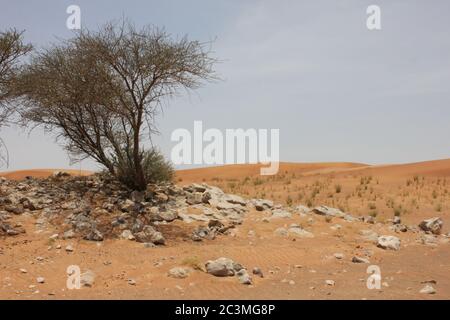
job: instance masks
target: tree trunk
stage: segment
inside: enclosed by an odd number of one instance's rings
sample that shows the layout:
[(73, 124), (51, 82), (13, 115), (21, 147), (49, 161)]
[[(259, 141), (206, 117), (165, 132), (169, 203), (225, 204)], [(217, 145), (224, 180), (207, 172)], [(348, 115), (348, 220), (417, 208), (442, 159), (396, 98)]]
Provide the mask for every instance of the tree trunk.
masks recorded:
[(146, 189), (146, 182), (142, 166), (142, 160), (140, 156), (140, 150), (139, 131), (140, 133), (139, 126), (134, 132), (134, 141), (133, 158), (134, 166), (136, 181), (135, 180), (136, 189), (141, 191)]

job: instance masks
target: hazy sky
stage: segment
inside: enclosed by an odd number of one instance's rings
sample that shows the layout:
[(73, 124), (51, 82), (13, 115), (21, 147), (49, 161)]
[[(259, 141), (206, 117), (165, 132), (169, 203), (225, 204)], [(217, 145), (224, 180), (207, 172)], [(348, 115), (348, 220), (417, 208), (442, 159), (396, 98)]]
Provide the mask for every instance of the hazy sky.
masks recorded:
[[(174, 143), (170, 141), (170, 133), (177, 128), (193, 129), (193, 120), (202, 120), (205, 128), (280, 128), (280, 156), (282, 161), (350, 161), (372, 163), (408, 162), (450, 157), (450, 0), (405, 0), (277, 1), (189, 1), (185, 0), (157, 1), (122, 1), (0, 0), (0, 29), (11, 27), (26, 30), (25, 37), (38, 48), (62, 38), (70, 37), (71, 33), (66, 27), (66, 7), (73, 4), (81, 6), (82, 27), (95, 28), (112, 19), (127, 17), (138, 25), (153, 24), (164, 27), (175, 36), (188, 34), (190, 38), (205, 41), (216, 39), (213, 48), (216, 57), (223, 61), (216, 68), (224, 81), (209, 84), (194, 94), (173, 100), (158, 119), (161, 133), (154, 141), (168, 156)], [(69, 167), (69, 160), (52, 135), (36, 131), (30, 136), (16, 128), (5, 128), (0, 133), (8, 146), (10, 155), (10, 169)], [(381, 7), (382, 31), (369, 31), (366, 27), (366, 7), (374, 3)], [(82, 169), (96, 168), (91, 161), (83, 161)]]

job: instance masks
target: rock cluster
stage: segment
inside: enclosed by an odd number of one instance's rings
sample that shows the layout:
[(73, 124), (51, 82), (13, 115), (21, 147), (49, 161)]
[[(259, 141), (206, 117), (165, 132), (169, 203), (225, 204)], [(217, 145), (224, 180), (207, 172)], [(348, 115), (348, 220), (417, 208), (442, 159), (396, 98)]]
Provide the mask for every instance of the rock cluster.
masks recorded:
[[(106, 237), (114, 237), (161, 245), (166, 242), (158, 226), (178, 219), (188, 223), (195, 221), (206, 222), (205, 226), (197, 228), (192, 235), (192, 240), (212, 239), (241, 223), (245, 214), (252, 207), (263, 210), (270, 209), (273, 205), (270, 201), (264, 200), (247, 201), (239, 196), (225, 193), (219, 188), (203, 184), (192, 184), (183, 188), (172, 184), (155, 185), (149, 184), (145, 191), (129, 191), (108, 176), (99, 174), (83, 177), (73, 177), (66, 173), (60, 172), (46, 179), (37, 179), (30, 177), (22, 181), (14, 181), (1, 178), (0, 183), (0, 235), (13, 236), (25, 231), (21, 226), (10, 223), (12, 215), (29, 214), (36, 218), (36, 228), (43, 229), (50, 224), (63, 228), (58, 236), (65, 239), (78, 238), (93, 241), (102, 241)], [(193, 215), (191, 208), (200, 213)]]

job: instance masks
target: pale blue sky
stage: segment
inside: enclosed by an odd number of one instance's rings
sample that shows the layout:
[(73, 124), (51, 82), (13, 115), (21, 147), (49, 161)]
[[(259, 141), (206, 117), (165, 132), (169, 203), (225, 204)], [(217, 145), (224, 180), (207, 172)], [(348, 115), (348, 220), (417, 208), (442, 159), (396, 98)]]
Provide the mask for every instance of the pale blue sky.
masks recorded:
[[(38, 48), (71, 34), (65, 27), (67, 6), (73, 4), (81, 6), (83, 27), (95, 28), (112, 19), (128, 17), (138, 25), (153, 24), (164, 27), (172, 34), (205, 41), (216, 39), (213, 47), (216, 57), (223, 61), (216, 68), (224, 81), (208, 85), (194, 94), (174, 100), (159, 118), (161, 133), (154, 141), (168, 156), (174, 143), (170, 141), (170, 133), (177, 128), (193, 129), (193, 120), (202, 120), (205, 128), (280, 128), (280, 155), (282, 161), (350, 161), (370, 163), (409, 162), (450, 157), (450, 2), (446, 0), (410, 0), (274, 1), (174, 1), (71, 1), (51, 0), (29, 1), (8, 1), (0, 0), (0, 29), (11, 27), (26, 29), (25, 37)], [(0, 132), (10, 151), (10, 169), (69, 167), (69, 160), (52, 136), (36, 131), (30, 136), (16, 128), (7, 128)], [(366, 27), (366, 9), (371, 3), (381, 6), (382, 31), (369, 31)], [(82, 168), (96, 168), (93, 163), (84, 160)]]

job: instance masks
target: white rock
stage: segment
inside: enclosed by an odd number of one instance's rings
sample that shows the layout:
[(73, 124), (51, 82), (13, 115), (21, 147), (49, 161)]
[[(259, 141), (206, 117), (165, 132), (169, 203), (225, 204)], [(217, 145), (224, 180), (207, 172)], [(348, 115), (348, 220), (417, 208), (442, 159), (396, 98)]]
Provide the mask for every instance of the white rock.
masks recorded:
[(331, 280), (327, 280), (325, 281), (326, 285), (330, 286), (334, 286), (335, 285), (335, 281)]
[(425, 294), (435, 294), (436, 292), (436, 291), (433, 286), (432, 286), (428, 284), (424, 286), (420, 291), (420, 293)]
[(134, 240), (135, 238), (131, 231), (129, 230), (125, 230), (121, 233), (121, 237), (124, 239), (130, 240)]
[(251, 277), (245, 269), (240, 269), (236, 274), (240, 283), (243, 284), (249, 285), (252, 284), (252, 279)]
[(182, 267), (173, 267), (175, 268), (171, 268), (168, 272), (168, 276), (171, 277), (181, 279), (188, 277), (191, 272), (191, 269), (186, 268)]
[(336, 259), (340, 260), (344, 258), (344, 254), (340, 253), (334, 253), (334, 255), (333, 255)]
[(238, 272), (243, 267), (239, 268), (239, 265), (229, 258), (221, 257), (220, 259), (207, 261), (205, 265), (207, 272), (207, 273), (211, 274), (215, 276), (223, 277), (228, 276), (233, 276), (237, 270)]
[(340, 217), (344, 217), (346, 214), (339, 209), (329, 207), (325, 206), (318, 206), (311, 210), (315, 213), (319, 215), (331, 216)]
[(91, 287), (92, 287), (95, 281), (95, 278), (96, 276), (94, 272), (90, 270), (87, 270), (87, 271), (81, 274), (80, 277), (80, 283), (82, 286)]
[(377, 246), (383, 249), (392, 250), (399, 250), (401, 242), (400, 239), (394, 236), (380, 236), (378, 239)]

